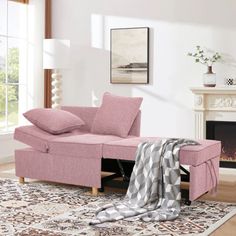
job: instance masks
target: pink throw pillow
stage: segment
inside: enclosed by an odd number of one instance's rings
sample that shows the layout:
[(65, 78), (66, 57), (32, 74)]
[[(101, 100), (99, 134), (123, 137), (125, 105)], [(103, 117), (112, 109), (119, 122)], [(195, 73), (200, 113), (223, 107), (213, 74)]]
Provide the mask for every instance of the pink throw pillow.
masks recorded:
[(69, 112), (63, 110), (46, 108), (38, 108), (27, 111), (23, 114), (26, 119), (39, 128), (43, 130), (52, 134), (59, 134), (71, 131), (80, 127), (80, 126), (85, 124), (83, 120), (77, 116)]
[(139, 111), (140, 106), (142, 102), (143, 98), (139, 97), (124, 97), (113, 95), (109, 93), (104, 93), (101, 107), (98, 110), (95, 116), (92, 127), (91, 132), (94, 133), (110, 135), (116, 135), (122, 137), (127, 137), (133, 123)]

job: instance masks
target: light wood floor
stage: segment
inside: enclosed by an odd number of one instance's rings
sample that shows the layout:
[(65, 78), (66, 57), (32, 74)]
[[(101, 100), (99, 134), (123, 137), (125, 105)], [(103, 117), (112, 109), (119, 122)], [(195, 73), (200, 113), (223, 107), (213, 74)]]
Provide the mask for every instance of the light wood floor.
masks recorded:
[[(206, 194), (205, 196), (201, 197), (201, 199), (227, 202), (236, 203), (236, 175), (220, 175), (220, 183), (218, 187), (218, 191), (216, 195), (214, 196), (209, 195), (211, 194)], [(213, 236), (236, 236), (236, 216), (234, 216), (223, 225), (210, 235)], [(9, 164), (4, 164), (0, 165), (0, 178), (8, 178), (15, 179), (14, 168), (15, 168), (14, 163), (7, 163)]]

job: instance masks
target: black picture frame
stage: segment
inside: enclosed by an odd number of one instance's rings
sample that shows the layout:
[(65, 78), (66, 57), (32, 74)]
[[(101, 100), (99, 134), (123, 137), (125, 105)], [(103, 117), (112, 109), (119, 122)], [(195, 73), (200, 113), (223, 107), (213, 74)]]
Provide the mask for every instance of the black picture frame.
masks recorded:
[(148, 84), (149, 82), (149, 27), (134, 27), (130, 28), (114, 28), (110, 29), (110, 84)]

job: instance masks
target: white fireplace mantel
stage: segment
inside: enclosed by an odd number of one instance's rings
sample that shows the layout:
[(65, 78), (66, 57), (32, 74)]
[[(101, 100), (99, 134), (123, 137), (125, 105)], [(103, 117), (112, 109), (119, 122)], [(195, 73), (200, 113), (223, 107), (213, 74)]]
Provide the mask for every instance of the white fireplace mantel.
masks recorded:
[(206, 137), (206, 120), (225, 121), (236, 121), (236, 87), (233, 86), (223, 87), (216, 87), (212, 88), (208, 87), (194, 87), (190, 88), (194, 95), (194, 102), (195, 124), (195, 138), (202, 139)]

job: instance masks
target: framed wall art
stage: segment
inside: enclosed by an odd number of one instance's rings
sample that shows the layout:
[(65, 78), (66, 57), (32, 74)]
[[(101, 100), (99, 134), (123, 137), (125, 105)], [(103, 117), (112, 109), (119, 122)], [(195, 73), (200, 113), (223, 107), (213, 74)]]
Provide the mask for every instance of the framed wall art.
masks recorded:
[(149, 83), (149, 27), (139, 27), (137, 28), (121, 28), (111, 29), (110, 36), (111, 41), (110, 44), (111, 48), (110, 49), (110, 82), (114, 84), (145, 84)]

